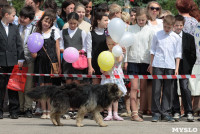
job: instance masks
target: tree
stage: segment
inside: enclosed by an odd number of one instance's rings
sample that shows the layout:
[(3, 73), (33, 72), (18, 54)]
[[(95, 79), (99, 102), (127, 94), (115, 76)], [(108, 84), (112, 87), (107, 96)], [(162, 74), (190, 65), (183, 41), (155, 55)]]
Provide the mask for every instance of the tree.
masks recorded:
[(124, 4), (124, 0), (92, 0), (93, 4), (96, 5), (102, 3), (106, 3), (110, 4), (115, 3), (119, 4), (121, 6), (125, 5)]
[(18, 15), (21, 9), (24, 5), (24, 0), (13, 0), (11, 1), (13, 6), (16, 10), (17, 15)]
[[(172, 12), (175, 16), (178, 13), (176, 8), (175, 5), (176, 0), (156, 0), (157, 2), (161, 4), (161, 5), (164, 10), (168, 10)], [(116, 3), (122, 6), (124, 6), (124, 0), (92, 0), (93, 4), (96, 5), (100, 3), (105, 3), (107, 2), (109, 4)], [(147, 3), (153, 0), (134, 0), (134, 2), (130, 2), (130, 6), (131, 6), (134, 7), (132, 6), (146, 7)], [(12, 0), (12, 2), (13, 6), (17, 9), (16, 10), (18, 14), (20, 10), (24, 5), (24, 0)], [(58, 6), (61, 7), (63, 1), (66, 1), (64, 0), (55, 0)], [(200, 0), (194, 0), (197, 4), (199, 7), (200, 9)], [(80, 1), (82, 0), (78, 0)]]
[(58, 7), (61, 7), (62, 6), (62, 2), (65, 0), (55, 0), (57, 4)]

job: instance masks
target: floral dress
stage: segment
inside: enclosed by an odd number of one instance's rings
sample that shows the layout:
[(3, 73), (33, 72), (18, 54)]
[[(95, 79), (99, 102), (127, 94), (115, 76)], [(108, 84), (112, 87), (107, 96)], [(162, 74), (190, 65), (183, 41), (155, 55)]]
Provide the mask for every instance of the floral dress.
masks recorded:
[[(109, 71), (107, 71), (107, 75), (110, 75), (110, 78), (102, 78), (101, 83), (101, 85), (108, 83), (113, 83), (117, 84), (119, 88), (124, 94), (125, 95), (127, 91), (127, 89), (124, 83), (122, 76), (124, 75), (121, 67), (122, 66), (122, 62), (116, 62), (116, 58), (115, 61), (115, 63), (113, 68)], [(114, 75), (119, 75), (120, 78), (119, 79), (114, 77)]]
[(184, 26), (183, 31), (192, 35), (193, 36), (194, 36), (195, 30), (198, 24), (198, 22), (195, 18), (191, 17), (183, 17), (185, 18), (185, 22)]

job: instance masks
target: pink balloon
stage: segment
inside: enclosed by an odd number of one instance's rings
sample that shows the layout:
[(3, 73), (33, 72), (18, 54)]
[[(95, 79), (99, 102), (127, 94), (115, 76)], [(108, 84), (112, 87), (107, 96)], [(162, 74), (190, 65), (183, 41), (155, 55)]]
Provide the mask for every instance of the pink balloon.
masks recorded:
[(73, 63), (77, 61), (79, 57), (79, 53), (77, 49), (73, 47), (69, 47), (65, 49), (63, 53), (63, 57), (65, 61), (69, 63)]

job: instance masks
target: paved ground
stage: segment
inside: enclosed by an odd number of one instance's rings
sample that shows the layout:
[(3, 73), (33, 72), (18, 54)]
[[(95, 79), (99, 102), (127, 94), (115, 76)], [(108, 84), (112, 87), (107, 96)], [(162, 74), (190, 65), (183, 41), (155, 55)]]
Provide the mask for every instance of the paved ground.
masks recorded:
[[(187, 133), (200, 133), (200, 122), (197, 121), (193, 122), (186, 122), (184, 118), (181, 122), (168, 123), (170, 122), (159, 122), (155, 123), (151, 122), (151, 118), (150, 116), (146, 116), (144, 117), (145, 121), (143, 122), (136, 122), (130, 121), (128, 117), (123, 121), (109, 121), (106, 123), (110, 126), (106, 127), (98, 127), (94, 120), (86, 119), (82, 122), (86, 125), (85, 126), (80, 128), (75, 126), (75, 120), (69, 119), (71, 120), (61, 120), (64, 125), (65, 126), (57, 127), (53, 126), (50, 120), (46, 119), (40, 119), (39, 117), (29, 118), (20, 117), (19, 119), (15, 120), (8, 118), (7, 115), (4, 115), (4, 119), (0, 121), (0, 134), (107, 134), (160, 134), (181, 133), (189, 134)], [(195, 119), (197, 119), (196, 116)]]

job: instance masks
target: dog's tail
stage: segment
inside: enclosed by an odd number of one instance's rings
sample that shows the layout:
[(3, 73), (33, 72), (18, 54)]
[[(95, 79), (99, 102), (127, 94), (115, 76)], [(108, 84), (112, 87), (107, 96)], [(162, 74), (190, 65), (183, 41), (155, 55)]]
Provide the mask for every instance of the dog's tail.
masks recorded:
[(59, 90), (56, 86), (52, 86), (52, 85), (50, 86), (39, 86), (30, 91), (26, 93), (28, 97), (29, 97), (35, 100), (43, 99), (45, 100), (49, 98), (53, 98), (52, 97), (55, 93), (59, 91)]

